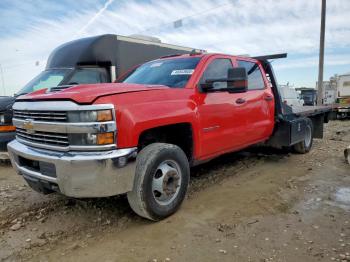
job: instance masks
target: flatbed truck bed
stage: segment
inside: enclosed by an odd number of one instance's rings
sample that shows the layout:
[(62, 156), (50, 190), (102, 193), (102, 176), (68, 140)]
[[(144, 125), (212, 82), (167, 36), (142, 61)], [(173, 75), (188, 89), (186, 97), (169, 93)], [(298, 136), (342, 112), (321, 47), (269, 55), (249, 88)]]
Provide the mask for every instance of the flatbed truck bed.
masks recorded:
[(287, 57), (287, 54), (277, 54), (268, 56), (254, 57), (256, 59), (260, 61), (270, 81), (271, 86), (275, 99), (275, 124), (274, 131), (271, 137), (266, 143), (274, 147), (290, 147), (301, 141), (305, 138), (307, 122), (311, 119), (313, 128), (312, 132), (314, 138), (323, 138), (323, 124), (328, 122), (329, 119), (332, 112), (332, 106), (310, 106), (292, 107), (282, 102), (281, 94), (279, 93), (277, 80), (272, 66), (269, 60)]
[(307, 117), (316, 115), (320, 114), (329, 113), (334, 108), (331, 106), (293, 106), (292, 109), (293, 114), (294, 114), (297, 116), (303, 116)]

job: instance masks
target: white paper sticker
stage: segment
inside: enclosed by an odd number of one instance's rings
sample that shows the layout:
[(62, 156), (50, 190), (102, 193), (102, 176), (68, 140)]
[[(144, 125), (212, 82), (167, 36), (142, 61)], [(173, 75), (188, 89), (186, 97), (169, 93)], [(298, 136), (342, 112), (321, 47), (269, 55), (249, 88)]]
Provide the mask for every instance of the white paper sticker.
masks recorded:
[(194, 71), (194, 69), (183, 69), (181, 70), (173, 70), (171, 73), (171, 75), (192, 75)]
[(150, 66), (151, 67), (158, 67), (162, 65), (162, 62), (157, 62), (159, 63), (155, 63)]

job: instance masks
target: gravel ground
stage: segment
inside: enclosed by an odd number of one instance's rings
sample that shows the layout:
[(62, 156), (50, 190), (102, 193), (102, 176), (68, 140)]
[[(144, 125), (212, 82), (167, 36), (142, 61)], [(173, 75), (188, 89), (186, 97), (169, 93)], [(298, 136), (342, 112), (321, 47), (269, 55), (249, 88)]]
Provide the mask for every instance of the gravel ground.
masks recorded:
[(248, 150), (223, 156), (201, 166), (192, 169), (192, 174), (189, 194), (181, 209), (175, 215), (156, 224), (138, 217), (130, 210), (125, 196), (100, 199), (77, 200), (54, 194), (45, 196), (32, 191), (7, 163), (0, 164), (0, 261), (82, 261), (350, 261), (350, 166), (346, 163), (343, 153), (344, 149), (350, 145), (350, 121), (333, 121), (326, 125), (324, 140), (315, 140), (313, 150), (305, 155), (291, 154), (285, 151), (268, 148), (252, 148)]

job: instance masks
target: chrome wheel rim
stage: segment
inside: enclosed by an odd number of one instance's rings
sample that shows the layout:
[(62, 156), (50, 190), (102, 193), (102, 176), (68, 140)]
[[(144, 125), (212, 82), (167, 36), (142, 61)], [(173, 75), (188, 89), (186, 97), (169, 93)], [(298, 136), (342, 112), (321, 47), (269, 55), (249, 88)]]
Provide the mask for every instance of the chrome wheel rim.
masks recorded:
[(165, 160), (159, 165), (153, 175), (152, 186), (152, 191), (154, 198), (158, 204), (163, 205), (167, 205), (173, 201), (179, 194), (182, 177), (181, 170), (179, 166), (175, 161), (171, 160)]

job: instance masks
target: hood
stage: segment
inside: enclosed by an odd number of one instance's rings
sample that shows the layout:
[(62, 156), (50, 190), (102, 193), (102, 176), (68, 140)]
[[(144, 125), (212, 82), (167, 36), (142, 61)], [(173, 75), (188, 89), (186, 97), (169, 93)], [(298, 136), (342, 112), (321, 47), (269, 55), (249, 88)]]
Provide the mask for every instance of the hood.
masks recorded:
[(3, 111), (5, 111), (11, 109), (13, 104), (15, 100), (15, 97), (7, 96), (0, 96), (0, 112)]
[(100, 97), (111, 95), (134, 92), (139, 92), (163, 89), (168, 89), (168, 87), (159, 85), (143, 85), (137, 84), (115, 83), (105, 83), (103, 84), (89, 84), (79, 85), (67, 88), (57, 91), (48, 92), (48, 90), (44, 89), (25, 95), (21, 96), (16, 99), (17, 101), (24, 100), (71, 100), (77, 103), (82, 104), (91, 104), (95, 100)]

